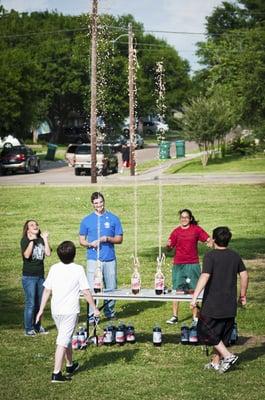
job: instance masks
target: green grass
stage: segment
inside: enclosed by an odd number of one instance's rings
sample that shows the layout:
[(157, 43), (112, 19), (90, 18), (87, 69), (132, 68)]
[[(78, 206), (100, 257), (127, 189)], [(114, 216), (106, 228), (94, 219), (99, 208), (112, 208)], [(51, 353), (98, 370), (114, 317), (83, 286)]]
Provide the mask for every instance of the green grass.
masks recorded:
[(265, 153), (258, 153), (253, 156), (227, 156), (223, 159), (218, 157), (209, 161), (206, 167), (202, 166), (200, 158), (193, 160), (174, 165), (167, 169), (166, 173), (172, 174), (177, 173), (202, 173), (243, 172), (265, 172)]
[[(210, 232), (217, 225), (228, 225), (233, 231), (232, 247), (241, 253), (250, 272), (249, 303), (246, 309), (238, 311), (238, 323), (241, 342), (233, 350), (241, 355), (239, 366), (229, 373), (220, 375), (201, 369), (207, 360), (201, 347), (183, 346), (179, 344), (180, 327), (167, 326), (165, 321), (171, 314), (171, 304), (161, 302), (117, 302), (118, 318), (126, 323), (132, 323), (136, 329), (137, 341), (135, 345), (104, 347), (90, 347), (85, 351), (75, 351), (75, 359), (81, 363), (81, 369), (67, 385), (51, 385), (50, 378), (53, 366), (54, 346), (56, 333), (48, 306), (43, 323), (51, 333), (46, 337), (27, 338), (23, 336), (23, 292), (21, 286), (21, 259), (19, 245), (23, 222), (29, 218), (37, 218), (42, 229), (50, 231), (50, 240), (53, 250), (52, 256), (46, 260), (46, 273), (51, 264), (57, 261), (56, 248), (61, 241), (68, 239), (73, 240), (77, 246), (76, 262), (85, 264), (85, 250), (78, 245), (79, 220), (90, 211), (89, 199), (92, 192), (97, 189), (103, 190), (108, 208), (120, 216), (124, 229), (124, 243), (117, 247), (119, 286), (129, 286), (131, 271), (131, 256), (134, 251), (136, 223), (138, 228), (138, 254), (140, 261), (143, 286), (152, 288), (159, 246), (158, 233), (159, 211), (158, 188), (154, 186), (138, 187), (138, 196), (137, 222), (134, 216), (134, 187), (115, 188), (83, 187), (60, 188), (38, 187), (1, 187), (1, 243), (0, 248), (1, 270), (0, 304), (1, 374), (0, 381), (3, 399), (73, 399), (94, 397), (100, 400), (146, 399), (189, 400), (249, 399), (254, 400), (264, 398), (260, 389), (264, 384), (265, 351), (260, 339), (265, 330), (264, 308), (265, 254), (264, 239), (265, 187), (261, 185), (247, 185), (221, 186), (163, 186), (162, 243), (178, 222), (177, 211), (183, 207), (191, 208), (203, 227)], [(164, 342), (161, 348), (154, 348), (151, 342), (152, 328), (156, 322), (162, 326)], [(190, 322), (190, 312), (187, 304), (182, 304), (180, 316), (181, 322)], [(171, 255), (167, 255), (165, 271), (167, 285), (171, 284)], [(85, 306), (82, 302), (81, 322), (85, 322)], [(204, 246), (200, 246), (200, 257), (207, 251)], [(247, 344), (251, 336), (252, 345)]]

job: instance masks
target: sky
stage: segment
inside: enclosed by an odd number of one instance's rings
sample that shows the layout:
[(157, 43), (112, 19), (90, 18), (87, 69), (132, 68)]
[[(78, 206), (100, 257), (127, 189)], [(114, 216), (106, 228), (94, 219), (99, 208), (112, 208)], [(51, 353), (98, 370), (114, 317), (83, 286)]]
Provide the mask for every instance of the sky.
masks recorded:
[[(108, 13), (116, 16), (120, 16), (126, 14), (132, 14), (137, 22), (143, 23), (145, 29), (154, 35), (165, 40), (171, 45), (175, 47), (181, 57), (188, 60), (192, 71), (196, 70), (200, 68), (197, 58), (195, 54), (196, 48), (196, 42), (204, 40), (205, 24), (205, 17), (211, 15), (215, 7), (222, 4), (222, 0), (98, 0), (99, 9), (99, 13)], [(55, 10), (64, 14), (71, 15), (77, 15), (83, 13), (91, 12), (92, 8), (92, 0), (0, 0), (0, 2), (6, 10), (14, 9), (20, 12), (30, 12), (34, 11)], [(157, 32), (153, 31), (165, 31), (173, 33)]]

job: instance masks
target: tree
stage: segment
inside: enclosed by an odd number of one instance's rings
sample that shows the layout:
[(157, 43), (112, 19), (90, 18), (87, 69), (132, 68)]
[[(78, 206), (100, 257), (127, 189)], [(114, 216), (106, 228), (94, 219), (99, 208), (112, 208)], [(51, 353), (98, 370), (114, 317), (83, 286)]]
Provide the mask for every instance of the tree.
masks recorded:
[(226, 135), (235, 124), (236, 122), (236, 117), (231, 104), (229, 101), (225, 100), (221, 92), (208, 97), (200, 97), (192, 99), (190, 103), (184, 107), (184, 115), (182, 121), (183, 127), (183, 131), (187, 139), (196, 141), (198, 144), (201, 151), (203, 151), (202, 158), (201, 157), (203, 166), (206, 166), (210, 155), (214, 146), (215, 141), (218, 141), (218, 144), (222, 144)]

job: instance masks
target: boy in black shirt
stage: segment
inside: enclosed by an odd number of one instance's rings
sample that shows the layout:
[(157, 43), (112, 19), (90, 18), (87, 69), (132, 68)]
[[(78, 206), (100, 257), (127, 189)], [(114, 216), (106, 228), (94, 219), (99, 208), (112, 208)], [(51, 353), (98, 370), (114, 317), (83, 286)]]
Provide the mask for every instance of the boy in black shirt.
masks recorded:
[(237, 310), (237, 273), (240, 277), (240, 296), (239, 301), (242, 305), (246, 305), (246, 295), (248, 283), (248, 274), (245, 266), (240, 256), (234, 251), (227, 248), (228, 244), (231, 239), (232, 235), (228, 227), (218, 227), (213, 230), (214, 249), (206, 254), (204, 258), (202, 272), (193, 295), (191, 303), (191, 307), (196, 307), (197, 297), (204, 288), (204, 292), (201, 313), (197, 327), (198, 335), (200, 342), (205, 344), (214, 346), (214, 354), (210, 363), (206, 365), (206, 368), (215, 370), (221, 373), (225, 372), (238, 360), (238, 356), (231, 353), (227, 348), (228, 343), (231, 335)]

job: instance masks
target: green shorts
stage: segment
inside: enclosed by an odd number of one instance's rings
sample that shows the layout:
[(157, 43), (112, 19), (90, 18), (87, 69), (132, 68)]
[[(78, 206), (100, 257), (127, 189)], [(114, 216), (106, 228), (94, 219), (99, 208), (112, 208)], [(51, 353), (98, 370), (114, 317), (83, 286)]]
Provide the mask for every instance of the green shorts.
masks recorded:
[(172, 270), (172, 285), (174, 290), (186, 290), (195, 289), (198, 280), (200, 276), (201, 272), (200, 264), (179, 264), (177, 265), (173, 265)]

